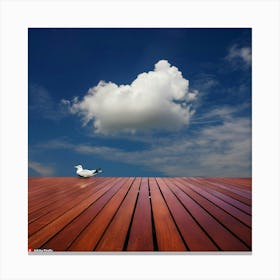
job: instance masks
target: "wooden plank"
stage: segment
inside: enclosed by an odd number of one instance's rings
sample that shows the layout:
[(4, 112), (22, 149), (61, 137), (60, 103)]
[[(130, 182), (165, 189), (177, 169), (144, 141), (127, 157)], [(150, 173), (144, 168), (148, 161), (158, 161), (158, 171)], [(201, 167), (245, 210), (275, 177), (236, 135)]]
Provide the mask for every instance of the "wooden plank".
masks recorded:
[(39, 187), (50, 187), (53, 185), (49, 183), (60, 182), (60, 183), (71, 180), (72, 181), (76, 179), (76, 177), (35, 177), (31, 178), (28, 178), (28, 186), (32, 188), (34, 190)]
[[(242, 223), (222, 209), (218, 207), (205, 198), (193, 190), (200, 190), (193, 185), (188, 183), (187, 185), (184, 180), (178, 179), (176, 181), (177, 186), (181, 188), (185, 192), (195, 201), (209, 213), (218, 221), (228, 229), (236, 236), (244, 242), (250, 249), (251, 245), (251, 228), (246, 225)], [(227, 206), (224, 203), (223, 206)], [(234, 210), (230, 209), (232, 212)], [(245, 213), (241, 213), (245, 215)]]
[(93, 220), (96, 216), (117, 192), (122, 187), (123, 179), (118, 178), (112, 185), (112, 188), (91, 205), (71, 222), (67, 225), (46, 243), (41, 248), (51, 249), (55, 251), (67, 251), (68, 247), (70, 247), (73, 242), (77, 237)]
[(178, 231), (170, 213), (166, 204), (161, 194), (155, 179), (150, 177), (149, 181), (151, 196), (152, 209), (153, 213), (154, 221), (155, 225), (157, 242), (159, 251), (186, 251), (187, 249)]
[[(35, 211), (30, 211), (28, 215), (29, 223), (32, 223), (39, 219), (47, 220), (46, 219), (50, 220), (50, 216), (56, 217), (57, 213), (61, 213), (67, 207), (68, 210), (71, 206), (76, 204), (79, 199), (81, 200), (88, 196), (88, 195), (92, 194), (107, 185), (112, 183), (115, 179), (112, 178), (111, 180), (104, 180), (102, 184), (96, 185), (91, 181), (86, 184), (82, 189), (76, 187), (75, 189), (70, 192), (67, 192), (62, 195), (56, 196), (56, 192), (53, 193), (51, 197), (49, 197), (47, 204), (44, 203), (41, 208)], [(43, 217), (48, 214), (46, 218)], [(63, 201), (63, 204), (60, 202)]]
[(174, 183), (170, 178), (166, 180), (172, 185), (172, 190), (177, 197), (185, 207), (191, 214), (200, 225), (208, 234), (220, 249), (224, 251), (249, 251), (249, 248), (236, 237), (226, 228), (220, 223), (215, 219), (212, 216), (180, 188), (183, 184), (179, 182)]
[(218, 182), (211, 178), (206, 178), (208, 179), (201, 178), (201, 181), (205, 180), (212, 185), (214, 185), (224, 189), (226, 189), (243, 197), (250, 199), (252, 198), (251, 195), (251, 191), (246, 189), (242, 189), (233, 185), (229, 185), (224, 183)]
[[(68, 196), (68, 200), (63, 203), (64, 204), (60, 203), (58, 208), (56, 207), (50, 212), (45, 215), (41, 216), (37, 219), (36, 219), (28, 225), (28, 232), (29, 236), (40, 230), (40, 229), (53, 221), (57, 218), (65, 213), (65, 212), (79, 204), (82, 204), (85, 199), (92, 196), (96, 193), (96, 194), (102, 193), (102, 188), (98, 189), (98, 191), (96, 192), (96, 187), (91, 187), (93, 188), (90, 188), (84, 192), (76, 196), (77, 195)], [(102, 184), (102, 187), (104, 187), (104, 191), (105, 193), (108, 189), (108, 185), (110, 188), (110, 182), (107, 181)]]
[(32, 194), (29, 198), (29, 204), (28, 202), (29, 208), (29, 213), (31, 213), (50, 204), (51, 203), (55, 200), (59, 200), (65, 196), (70, 195), (74, 192), (78, 190), (84, 191), (82, 190), (89, 185), (93, 185), (98, 184), (97, 180), (92, 180), (90, 179), (86, 180), (82, 179), (78, 179), (74, 178), (76, 179), (71, 181), (66, 180), (65, 182), (59, 182), (57, 183), (55, 179), (52, 187), (46, 187), (40, 188), (39, 193), (40, 194), (36, 195), (36, 196)]
[(95, 249), (97, 251), (121, 251), (124, 249), (124, 245), (128, 232), (136, 202), (137, 197), (139, 190), (141, 178), (136, 178), (127, 194), (112, 220)]
[(53, 184), (50, 186), (51, 185), (46, 186), (42, 186), (36, 189), (36, 193), (32, 192), (32, 189), (36, 188), (34, 187), (36, 186), (29, 185), (29, 192), (28, 199), (29, 208), (32, 208), (34, 206), (35, 210), (39, 206), (46, 201), (48, 201), (48, 198), (53, 196), (57, 197), (61, 194), (62, 195), (70, 191), (70, 192), (74, 189), (83, 189), (85, 185), (92, 184), (98, 184), (98, 180), (90, 179), (86, 180), (74, 178), (69, 179), (69, 178), (63, 181), (51, 180), (50, 179), (49, 184)]
[(42, 183), (47, 180), (48, 180), (48, 177), (28, 177), (28, 183), (36, 182), (34, 183), (38, 184)]
[(70, 188), (74, 185), (75, 180), (68, 178), (63, 181), (54, 179), (50, 179), (46, 182), (47, 184), (42, 186), (32, 185), (30, 182), (28, 188), (29, 189), (28, 193), (28, 197), (29, 201), (28, 202), (30, 207), (37, 204), (40, 205), (41, 201), (42, 200), (46, 200), (49, 195), (52, 195), (53, 191), (59, 193), (68, 189), (70, 189), (69, 188), (64, 188), (70, 184)]
[[(219, 206), (224, 207), (222, 205), (226, 205), (227, 208), (231, 208), (234, 210), (233, 211), (237, 213), (237, 219), (240, 213), (242, 217), (243, 216), (242, 212), (248, 214), (244, 216), (245, 220), (241, 220), (246, 223), (252, 218), (246, 216), (251, 216), (251, 206), (249, 206), (224, 194), (210, 188), (208, 188), (208, 183), (207, 186), (203, 180), (203, 184), (200, 180), (196, 180), (192, 179), (187, 179), (186, 182), (188, 182), (193, 185), (199, 187), (202, 191), (207, 192), (208, 192), (211, 198), (213, 197), (214, 200), (223, 204)], [(214, 199), (214, 197), (218, 197), (218, 200)], [(226, 202), (226, 204), (221, 203), (223, 202), (222, 201)], [(235, 208), (237, 208), (237, 212), (236, 212)], [(210, 199), (212, 202), (214, 201)], [(233, 208), (230, 206), (233, 206), (234, 208)], [(250, 220), (250, 224), (251, 226), (251, 222)], [(247, 220), (247, 222), (244, 221)]]
[(252, 190), (252, 179), (251, 177), (249, 178), (236, 178), (237, 183), (238, 185), (242, 185), (243, 188), (250, 188), (248, 189)]
[(213, 179), (222, 179), (220, 180), (226, 183), (231, 183), (242, 189), (250, 189), (251, 191), (252, 185), (252, 178), (235, 178), (221, 177), (217, 177)]
[(105, 206), (102, 210), (89, 225), (85, 228), (67, 250), (74, 251), (93, 251), (104, 232), (114, 216), (124, 198), (131, 186), (135, 178), (126, 178), (123, 186)]
[(229, 190), (240, 192), (242, 194), (251, 194), (252, 191), (251, 188), (247, 187), (243, 187), (239, 182), (241, 180), (234, 178), (236, 179), (234, 179), (227, 181), (226, 180), (220, 181), (215, 178), (206, 178), (210, 181), (216, 184), (224, 186), (229, 188)]
[[(230, 251), (251, 251), (251, 178), (149, 178), (100, 178), (82, 179), (71, 177), (28, 178), (28, 190), (29, 226), (29, 247), (52, 249), (56, 251), (121, 251), (125, 250), (140, 252), (157, 250), (164, 251), (213, 251), (217, 250)], [(248, 205), (241, 200), (247, 199)]]
[(184, 183), (194, 191), (199, 194), (203, 197), (234, 217), (249, 227), (252, 225), (251, 216), (245, 213), (237, 208), (226, 202), (206, 191), (205, 192), (205, 187), (202, 188), (197, 182), (190, 179), (184, 179), (182, 182)]
[(141, 182), (137, 203), (131, 227), (127, 248), (127, 251), (154, 251), (153, 239), (152, 226), (151, 207), (149, 193), (148, 178), (143, 178)]
[(248, 178), (247, 180), (243, 178), (244, 179), (238, 178), (233, 178), (217, 177), (213, 177), (215, 178), (210, 178), (218, 182), (226, 184), (230, 186), (234, 186), (240, 188), (238, 189), (247, 190), (252, 190), (252, 180)]
[[(245, 204), (249, 206), (251, 206), (251, 199), (243, 197), (235, 193), (225, 189), (221, 188), (218, 186), (211, 184), (210, 185), (207, 181), (207, 188), (210, 192), (210, 190), (215, 190), (222, 194), (224, 194)], [(190, 180), (190, 178), (183, 177), (185, 178), (183, 179)], [(191, 179), (194, 180), (194, 178)]]
[(39, 248), (48, 240), (52, 237), (59, 231), (78, 216), (94, 202), (99, 198), (113, 186), (109, 185), (99, 190), (78, 203), (70, 209), (65, 208), (65, 212), (61, 215), (47, 224), (44, 224), (42, 228), (41, 228), (29, 237), (29, 248)]
[[(70, 186), (77, 184), (77, 183), (82, 181), (75, 177), (54, 177), (52, 178), (48, 178), (42, 183), (43, 182), (39, 183), (36, 181), (38, 180), (28, 181), (29, 194), (32, 194), (32, 198), (35, 194), (40, 194), (44, 189), (44, 192), (52, 191), (52, 189), (54, 189), (58, 186), (67, 186), (67, 184)], [(95, 180), (98, 178), (91, 178), (91, 180)]]
[(165, 199), (175, 221), (188, 247), (192, 251), (217, 251), (218, 247), (215, 245), (189, 213), (179, 201), (166, 184), (165, 180), (161, 178), (156, 179)]

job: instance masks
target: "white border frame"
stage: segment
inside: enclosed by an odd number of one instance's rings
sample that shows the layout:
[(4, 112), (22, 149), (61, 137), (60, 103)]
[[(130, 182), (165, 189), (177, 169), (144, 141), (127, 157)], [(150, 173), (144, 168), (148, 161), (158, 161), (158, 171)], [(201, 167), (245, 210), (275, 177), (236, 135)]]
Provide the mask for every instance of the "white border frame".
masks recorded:
[[(160, 279), (280, 279), (279, 262), (279, 220), (279, 87), (279, 2), (275, 0), (213, 1), (98, 1), (7, 1), (0, 0), (1, 55), (0, 59), (1, 67), (1, 180), (1, 279)], [(253, 27), (253, 251), (252, 255), (83, 255), (28, 256), (27, 248), (27, 186), (27, 27)], [(10, 172), (16, 170), (16, 175)]]

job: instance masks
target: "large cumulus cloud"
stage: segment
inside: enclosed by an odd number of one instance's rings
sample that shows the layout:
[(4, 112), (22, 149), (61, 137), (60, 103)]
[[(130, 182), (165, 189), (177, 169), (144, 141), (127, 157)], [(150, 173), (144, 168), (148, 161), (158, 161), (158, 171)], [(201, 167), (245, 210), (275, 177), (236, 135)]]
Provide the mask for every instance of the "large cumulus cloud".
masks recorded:
[(134, 133), (139, 131), (156, 130), (177, 130), (188, 124), (194, 112), (192, 105), (197, 96), (198, 92), (189, 90), (189, 81), (183, 77), (181, 73), (176, 66), (171, 66), (167, 60), (161, 60), (156, 63), (153, 71), (146, 72), (139, 74), (135, 80), (129, 85), (118, 85), (112, 82), (108, 82), (100, 81), (97, 86), (90, 88), (86, 95), (80, 100), (76, 98), (70, 102), (65, 100), (63, 102), (69, 105), (71, 113), (80, 115), (83, 118), (84, 124), (92, 123), (95, 132), (102, 134), (113, 134), (123, 132)]

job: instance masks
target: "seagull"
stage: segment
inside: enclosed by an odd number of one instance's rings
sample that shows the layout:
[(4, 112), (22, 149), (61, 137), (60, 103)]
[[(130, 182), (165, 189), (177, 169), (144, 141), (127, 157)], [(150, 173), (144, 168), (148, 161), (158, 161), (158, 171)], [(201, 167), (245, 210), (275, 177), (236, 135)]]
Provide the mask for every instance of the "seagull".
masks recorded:
[(83, 169), (82, 165), (76, 165), (78, 166), (73, 166), (78, 169), (77, 170), (76, 172), (79, 177), (87, 178), (90, 177), (97, 175), (97, 174), (102, 172), (103, 171), (99, 168), (94, 170), (91, 170)]

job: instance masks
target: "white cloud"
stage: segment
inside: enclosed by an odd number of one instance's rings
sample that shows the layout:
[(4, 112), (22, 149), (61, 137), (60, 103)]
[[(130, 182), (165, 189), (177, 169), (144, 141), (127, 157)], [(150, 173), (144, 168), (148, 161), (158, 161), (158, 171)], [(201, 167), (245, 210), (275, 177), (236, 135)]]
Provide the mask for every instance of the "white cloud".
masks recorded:
[(56, 121), (60, 120), (66, 116), (67, 114), (67, 110), (65, 110), (65, 106), (62, 106), (62, 104), (57, 104), (56, 102), (51, 95), (48, 90), (41, 86), (37, 85), (31, 85), (29, 89), (29, 109), (44, 118), (49, 120)]
[(194, 87), (198, 89), (200, 93), (207, 93), (214, 88), (218, 87), (220, 84), (214, 75), (205, 73), (201, 73), (197, 75), (193, 81), (193, 83)]
[(50, 176), (54, 174), (54, 169), (52, 168), (53, 167), (47, 166), (38, 162), (33, 161), (29, 161), (28, 163), (28, 167), (34, 171), (38, 174), (42, 176)]
[(252, 58), (251, 49), (250, 47), (238, 47), (237, 45), (233, 45), (229, 50), (229, 52), (227, 56), (226, 55), (226, 60), (230, 61), (232, 63), (236, 66), (237, 65), (241, 63), (239, 62), (243, 62), (245, 66), (246, 67), (250, 66)]
[(244, 118), (234, 118), (228, 117), (224, 122), (218, 125), (208, 126), (197, 130), (194, 134), (163, 139), (157, 139), (157, 141), (151, 142), (149, 147), (142, 150), (130, 151), (104, 146), (96, 146), (87, 144), (75, 145), (68, 142), (55, 140), (40, 146), (40, 148), (69, 149), (79, 154), (95, 155), (111, 161), (126, 163), (145, 167), (157, 173), (157, 171), (169, 176), (237, 176), (241, 177), (251, 176), (251, 120)]
[(118, 85), (112, 82), (108, 82), (100, 81), (97, 86), (90, 88), (87, 94), (79, 101), (77, 97), (71, 102), (65, 100), (61, 101), (68, 106), (73, 114), (79, 114), (83, 119), (85, 124), (92, 121), (94, 132), (101, 134), (116, 134), (122, 132), (134, 133), (137, 132), (163, 129), (166, 130), (177, 130), (188, 124), (194, 112), (190, 104), (195, 101), (198, 91), (189, 92), (189, 81), (184, 78), (178, 68), (169, 64), (167, 60), (161, 60), (156, 63), (153, 71), (141, 73), (137, 77), (130, 85)]

